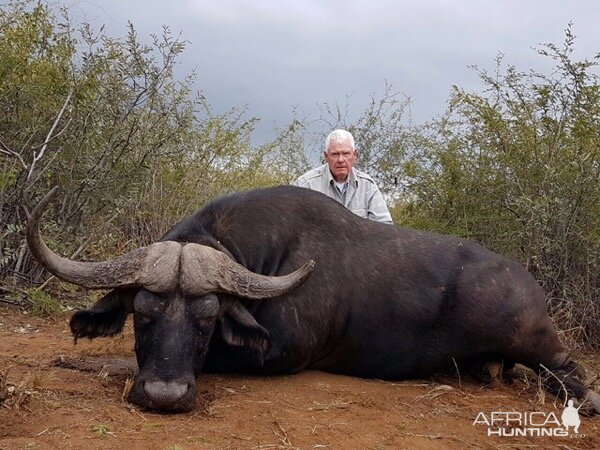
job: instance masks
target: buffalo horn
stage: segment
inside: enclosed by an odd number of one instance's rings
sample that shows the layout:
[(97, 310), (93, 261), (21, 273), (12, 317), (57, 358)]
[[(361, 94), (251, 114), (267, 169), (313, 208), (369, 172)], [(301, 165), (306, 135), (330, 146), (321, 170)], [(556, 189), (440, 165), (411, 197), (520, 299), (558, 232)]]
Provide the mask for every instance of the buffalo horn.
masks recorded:
[(100, 262), (78, 262), (60, 256), (51, 251), (43, 241), (39, 227), (40, 218), (49, 203), (57, 193), (58, 188), (54, 187), (40, 202), (31, 213), (28, 223), (26, 234), (28, 245), (35, 258), (50, 272), (59, 278), (66, 281), (89, 288), (106, 289), (110, 288), (123, 287), (143, 286), (156, 292), (164, 292), (176, 288), (179, 269), (179, 258), (181, 251), (181, 244), (174, 242), (161, 242), (137, 249), (113, 260)]
[(267, 276), (254, 273), (232, 259), (222, 252), (210, 247), (197, 244), (188, 244), (183, 247), (181, 258), (181, 287), (184, 293), (191, 295), (204, 295), (211, 292), (219, 292), (232, 294), (242, 297), (254, 299), (259, 299), (275, 297), (286, 293), (301, 285), (308, 278), (314, 267), (314, 261), (310, 260), (297, 270), (289, 274), (281, 276)]

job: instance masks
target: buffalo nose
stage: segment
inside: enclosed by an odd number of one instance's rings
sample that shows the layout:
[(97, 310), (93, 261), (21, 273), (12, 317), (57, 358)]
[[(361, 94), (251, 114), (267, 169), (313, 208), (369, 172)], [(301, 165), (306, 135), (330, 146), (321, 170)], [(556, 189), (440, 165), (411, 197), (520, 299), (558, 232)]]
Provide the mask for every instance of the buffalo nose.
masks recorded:
[(152, 402), (154, 407), (159, 409), (163, 408), (168, 409), (172, 407), (188, 393), (189, 389), (188, 383), (180, 381), (146, 381), (144, 384), (144, 390), (146, 394)]

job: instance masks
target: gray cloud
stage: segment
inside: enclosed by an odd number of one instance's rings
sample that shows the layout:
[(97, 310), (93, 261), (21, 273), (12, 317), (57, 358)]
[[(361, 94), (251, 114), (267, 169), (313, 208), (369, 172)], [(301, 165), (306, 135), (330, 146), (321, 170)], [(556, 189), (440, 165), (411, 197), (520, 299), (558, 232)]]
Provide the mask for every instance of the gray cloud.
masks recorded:
[(357, 115), (366, 105), (370, 94), (381, 92), (386, 80), (413, 98), (412, 112), (417, 123), (443, 112), (452, 84), (471, 89), (479, 87), (475, 74), (467, 66), (472, 64), (493, 69), (496, 53), (503, 52), (507, 61), (522, 69), (541, 67), (546, 63), (530, 49), (535, 45), (548, 42), (561, 43), (568, 23), (573, 20), (579, 55), (590, 57), (598, 52), (600, 3), (580, 0), (562, 1), (469, 0), (377, 1), (258, 0), (251, 2), (243, 0), (173, 0), (169, 2), (153, 0), (64, 1), (78, 19), (90, 21), (97, 26), (104, 23), (111, 34), (123, 34), (128, 20), (134, 23), (141, 37), (160, 32), (164, 24), (190, 42), (181, 62), (181, 74), (197, 69), (199, 87), (219, 112), (237, 106), (248, 105), (250, 113), (263, 119), (257, 130), (257, 142), (271, 137), (274, 122), (282, 126), (290, 119), (292, 107), (297, 106), (301, 112), (316, 115), (316, 103), (344, 101), (347, 94), (352, 94), (351, 108)]

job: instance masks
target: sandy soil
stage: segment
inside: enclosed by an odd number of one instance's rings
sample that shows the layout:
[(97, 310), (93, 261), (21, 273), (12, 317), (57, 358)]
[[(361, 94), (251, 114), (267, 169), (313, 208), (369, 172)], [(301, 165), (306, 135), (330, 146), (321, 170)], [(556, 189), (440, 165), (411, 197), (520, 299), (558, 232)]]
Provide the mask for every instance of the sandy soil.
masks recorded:
[[(272, 377), (205, 375), (198, 379), (199, 393), (196, 410), (188, 414), (164, 415), (139, 410), (123, 401), (123, 394), (134, 370), (132, 326), (128, 324), (122, 337), (79, 342), (75, 347), (68, 330), (68, 316), (50, 319), (37, 319), (14, 308), (0, 308), (0, 449), (28, 448), (95, 449), (117, 448), (140, 449), (393, 449), (533, 448), (600, 449), (600, 417), (583, 417), (578, 434), (565, 437), (547, 436), (498, 437), (488, 435), (487, 425), (473, 424), (481, 411), (489, 417), (492, 411), (537, 412), (561, 416), (563, 405), (552, 396), (538, 390), (536, 379), (522, 369), (514, 382), (485, 386), (467, 378), (447, 375), (428, 379), (390, 383), (378, 380), (367, 380), (310, 371), (296, 375)], [(588, 366), (600, 373), (597, 355), (581, 355)]]

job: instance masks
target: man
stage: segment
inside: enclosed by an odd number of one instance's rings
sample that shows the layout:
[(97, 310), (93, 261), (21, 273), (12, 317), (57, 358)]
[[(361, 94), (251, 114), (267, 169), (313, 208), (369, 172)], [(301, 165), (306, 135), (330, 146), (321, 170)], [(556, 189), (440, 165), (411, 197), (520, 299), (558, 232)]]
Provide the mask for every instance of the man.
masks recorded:
[(343, 204), (347, 208), (359, 216), (384, 223), (393, 224), (392, 219), (382, 195), (374, 180), (368, 175), (358, 170), (353, 167), (358, 155), (352, 134), (346, 130), (338, 129), (330, 133), (326, 139), (324, 156), (327, 163), (302, 175), (292, 184), (321, 192)]

